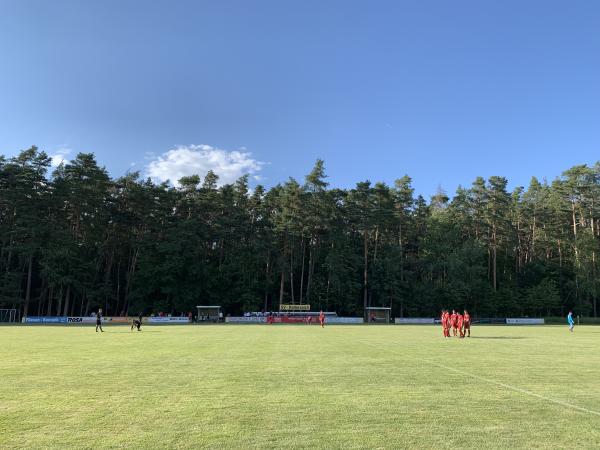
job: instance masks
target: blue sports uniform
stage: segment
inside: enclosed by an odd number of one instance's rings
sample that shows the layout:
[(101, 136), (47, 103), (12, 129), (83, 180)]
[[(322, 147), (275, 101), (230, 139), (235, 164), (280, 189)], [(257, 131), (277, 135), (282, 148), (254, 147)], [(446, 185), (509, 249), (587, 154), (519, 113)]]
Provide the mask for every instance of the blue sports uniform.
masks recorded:
[(572, 313), (569, 313), (567, 317), (568, 322), (570, 331), (573, 331), (574, 325), (574, 319), (573, 321)]

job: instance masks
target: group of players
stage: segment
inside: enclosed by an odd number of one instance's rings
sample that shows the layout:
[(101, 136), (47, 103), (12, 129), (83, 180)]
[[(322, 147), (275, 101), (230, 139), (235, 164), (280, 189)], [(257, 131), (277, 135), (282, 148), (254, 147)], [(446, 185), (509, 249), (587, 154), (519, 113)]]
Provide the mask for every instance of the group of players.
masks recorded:
[(463, 314), (454, 310), (453, 309), (451, 314), (448, 310), (442, 310), (441, 317), (441, 322), (443, 330), (443, 337), (449, 337), (453, 336), (462, 338), (466, 337), (470, 337), (471, 319), (467, 310), (464, 310)]

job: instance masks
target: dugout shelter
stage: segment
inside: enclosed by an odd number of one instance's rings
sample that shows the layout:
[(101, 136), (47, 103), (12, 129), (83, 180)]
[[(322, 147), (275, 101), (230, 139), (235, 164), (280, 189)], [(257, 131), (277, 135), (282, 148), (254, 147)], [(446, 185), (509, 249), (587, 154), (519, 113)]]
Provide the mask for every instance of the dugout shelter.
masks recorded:
[(197, 323), (218, 323), (220, 318), (221, 308), (220, 306), (214, 306), (202, 305), (197, 307)]
[(364, 319), (366, 323), (384, 323), (389, 324), (391, 315), (391, 308), (387, 307), (366, 307), (365, 312)]

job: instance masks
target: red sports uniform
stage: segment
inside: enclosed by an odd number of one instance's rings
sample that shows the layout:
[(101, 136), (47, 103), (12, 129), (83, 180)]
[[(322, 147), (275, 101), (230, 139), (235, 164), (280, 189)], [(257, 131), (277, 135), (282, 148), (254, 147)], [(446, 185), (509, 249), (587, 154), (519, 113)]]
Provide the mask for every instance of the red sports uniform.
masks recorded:
[(463, 334), (466, 334), (468, 330), (468, 335), (470, 338), (470, 323), (471, 321), (470, 316), (468, 312), (465, 312), (464, 317), (464, 328)]
[(459, 314), (457, 316), (457, 328), (459, 332), (460, 337), (462, 337), (464, 336), (463, 331), (463, 323), (464, 319), (463, 315)]
[(445, 311), (444, 314), (444, 336), (446, 337), (450, 337), (450, 315), (448, 311)]
[(319, 315), (319, 320), (322, 328), (323, 326), (324, 328), (325, 318), (324, 313), (321, 311)]
[(442, 311), (441, 316), (440, 318), (443, 331), (443, 335), (446, 336), (446, 318), (445, 311)]
[(453, 335), (456, 336), (457, 334), (457, 314), (453, 312), (450, 317), (450, 324), (453, 330)]

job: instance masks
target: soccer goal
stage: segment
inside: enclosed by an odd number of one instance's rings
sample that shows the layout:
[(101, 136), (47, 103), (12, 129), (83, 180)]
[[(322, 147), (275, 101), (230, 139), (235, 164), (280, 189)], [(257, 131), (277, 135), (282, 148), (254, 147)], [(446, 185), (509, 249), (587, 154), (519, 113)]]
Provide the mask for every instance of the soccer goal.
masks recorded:
[(197, 306), (198, 315), (197, 316), (197, 323), (218, 323), (222, 317), (221, 312), (221, 306)]
[(18, 310), (16, 309), (0, 309), (0, 323), (12, 323), (17, 322), (18, 318)]
[(366, 307), (365, 310), (365, 322), (370, 323), (383, 323), (390, 324), (391, 308), (387, 307)]

